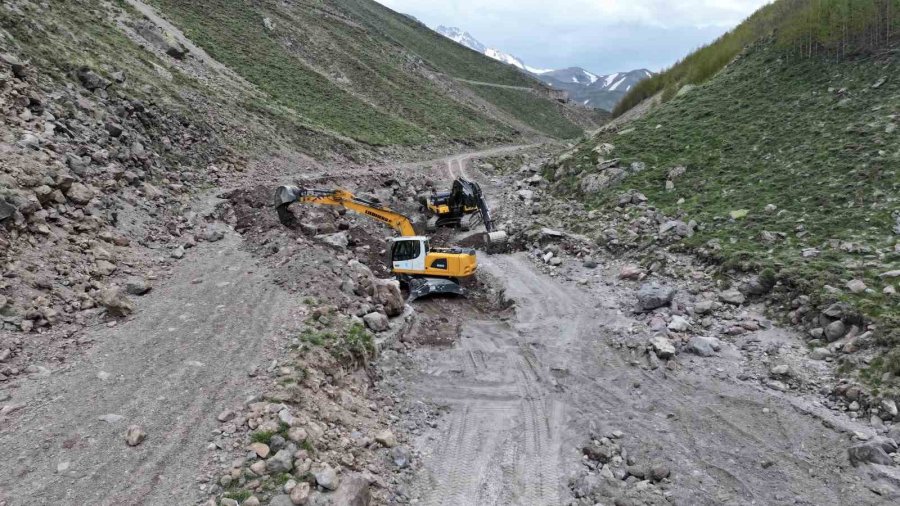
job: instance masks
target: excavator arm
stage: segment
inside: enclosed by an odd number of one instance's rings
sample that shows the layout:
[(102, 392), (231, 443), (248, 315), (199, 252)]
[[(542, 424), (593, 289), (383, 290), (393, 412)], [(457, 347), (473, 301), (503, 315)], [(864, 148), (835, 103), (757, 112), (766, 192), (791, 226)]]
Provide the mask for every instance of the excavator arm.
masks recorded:
[(281, 186), (276, 190), (275, 203), (280, 219), (284, 222), (289, 215), (287, 209), (289, 205), (296, 202), (323, 205), (339, 206), (344, 208), (373, 218), (387, 225), (395, 230), (403, 237), (412, 237), (417, 235), (410, 219), (404, 215), (382, 206), (375, 202), (359, 198), (349, 191), (341, 189), (330, 190), (307, 189), (294, 186)]

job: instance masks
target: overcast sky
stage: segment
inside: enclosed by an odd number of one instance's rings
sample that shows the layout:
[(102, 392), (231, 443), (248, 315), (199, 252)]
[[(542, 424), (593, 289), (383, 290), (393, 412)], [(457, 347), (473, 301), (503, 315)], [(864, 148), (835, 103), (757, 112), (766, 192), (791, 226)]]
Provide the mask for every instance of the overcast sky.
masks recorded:
[(709, 42), (736, 25), (769, 0), (443, 0), (376, 0), (396, 11), (412, 15), (432, 28), (438, 25), (455, 26), (467, 31), (487, 46), (497, 48), (520, 58), (532, 67), (552, 69), (577, 66), (602, 74), (639, 68), (646, 68), (656, 71), (668, 66), (699, 46)]

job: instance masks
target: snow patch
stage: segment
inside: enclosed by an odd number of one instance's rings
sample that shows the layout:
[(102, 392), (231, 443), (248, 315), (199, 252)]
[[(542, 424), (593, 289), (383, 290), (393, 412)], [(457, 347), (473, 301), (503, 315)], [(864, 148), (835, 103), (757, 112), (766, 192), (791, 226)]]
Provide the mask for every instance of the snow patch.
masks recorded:
[(606, 76), (604, 82), (604, 87), (608, 87), (618, 78), (620, 74), (617, 73)]

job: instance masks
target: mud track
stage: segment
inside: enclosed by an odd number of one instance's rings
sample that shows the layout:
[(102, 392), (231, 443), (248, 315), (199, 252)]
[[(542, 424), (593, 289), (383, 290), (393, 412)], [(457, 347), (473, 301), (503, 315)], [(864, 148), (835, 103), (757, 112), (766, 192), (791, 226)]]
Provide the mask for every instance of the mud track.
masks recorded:
[[(781, 393), (734, 379), (741, 363), (739, 354), (709, 359), (704, 367), (672, 371), (639, 367), (640, 358), (611, 345), (612, 341), (630, 340), (643, 346), (650, 336), (624, 308), (633, 306), (634, 291), (613, 288), (612, 277), (587, 289), (542, 274), (525, 253), (480, 257), (481, 272), (496, 280), (516, 304), (514, 318), (493, 317), (475, 309), (459, 318), (458, 340), (452, 347), (425, 347), (413, 352), (421, 373), (411, 375), (406, 385), (412, 402), (427, 402), (447, 411), (437, 427), (423, 432), (414, 442), (424, 461), (424, 469), (412, 487), (412, 497), (427, 505), (550, 505), (571, 503), (568, 479), (582, 465), (580, 447), (589, 433), (625, 432), (622, 444), (641, 461), (664, 461), (674, 473), (665, 493), (673, 504), (887, 504), (891, 502), (867, 489), (865, 476), (847, 465), (846, 450), (850, 438), (831, 428), (843, 424), (813, 398)], [(447, 162), (446, 177), (469, 176), (465, 157)], [(774, 329), (781, 339), (798, 340), (788, 332)], [(491, 194), (509, 190), (493, 187)], [(483, 186), (490, 183), (477, 174)]]

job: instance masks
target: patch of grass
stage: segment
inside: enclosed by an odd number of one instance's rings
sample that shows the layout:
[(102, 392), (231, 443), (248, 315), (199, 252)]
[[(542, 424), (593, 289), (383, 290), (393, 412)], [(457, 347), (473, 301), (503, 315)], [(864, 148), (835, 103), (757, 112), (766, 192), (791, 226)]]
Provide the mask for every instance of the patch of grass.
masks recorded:
[(249, 498), (252, 494), (250, 491), (241, 489), (242, 490), (236, 490), (227, 492), (223, 495), (226, 498), (232, 499), (240, 503)]
[(423, 141), (423, 131), (415, 125), (398, 117), (372, 107), (335, 84), (290, 53), (274, 35), (270, 35), (262, 26), (263, 14), (244, 2), (237, 0), (212, 0), (200, 3), (171, 0), (153, 0), (157, 5), (178, 23), (188, 36), (215, 58), (267, 93), (272, 100), (295, 111), (310, 122), (371, 145), (402, 144), (415, 144)]
[(375, 350), (372, 336), (361, 324), (354, 324), (345, 330), (337, 333), (331, 331), (319, 332), (307, 329), (300, 337), (301, 341), (314, 346), (325, 347), (337, 360), (357, 366), (367, 367), (368, 361), (374, 354)]
[(307, 451), (311, 456), (316, 454), (316, 449), (308, 439), (305, 439), (299, 444), (300, 448)]
[(780, 46), (799, 58), (818, 58), (824, 56), (838, 59), (864, 51), (875, 50), (897, 41), (900, 12), (896, 0), (777, 0), (759, 9), (741, 24), (712, 43), (698, 49), (665, 71), (636, 85), (615, 108), (614, 115), (619, 116), (649, 97), (662, 93), (663, 102), (672, 99), (683, 86), (701, 84), (713, 77), (749, 46), (773, 36)]
[(269, 431), (256, 431), (251, 434), (251, 441), (255, 443), (262, 443), (268, 445), (271, 443), (271, 438), (278, 433), (277, 432)]
[[(573, 157), (563, 163), (572, 173), (595, 172), (599, 157), (592, 149), (603, 141), (616, 146), (609, 158), (620, 158), (624, 167), (634, 162), (646, 163), (646, 169), (627, 178), (619, 187), (582, 197), (592, 207), (612, 209), (623, 191), (632, 188), (644, 193), (652, 204), (669, 216), (682, 216), (700, 223), (696, 234), (683, 242), (682, 249), (701, 253), (728, 269), (761, 272), (766, 278), (776, 278), (796, 293), (806, 293), (821, 303), (845, 300), (879, 323), (879, 333), (884, 344), (900, 345), (898, 330), (900, 299), (882, 294), (884, 287), (897, 282), (880, 278), (880, 273), (900, 268), (897, 235), (893, 232), (900, 207), (900, 79), (891, 78), (875, 87), (900, 64), (900, 54), (837, 62), (829, 58), (796, 58), (778, 46), (768, 45), (753, 49), (710, 82), (670, 102), (628, 126), (634, 130), (624, 135), (608, 133), (581, 145)], [(863, 279), (872, 292), (853, 294), (844, 287), (850, 279)], [(579, 194), (579, 176), (570, 176), (560, 184), (565, 193)], [(674, 180), (674, 191), (665, 189), (670, 169), (683, 165), (687, 172)], [(747, 216), (735, 220), (730, 214), (736, 210), (748, 210)], [(828, 284), (842, 292), (834, 295), (823, 288)], [(803, 250), (818, 251), (805, 257)]]

